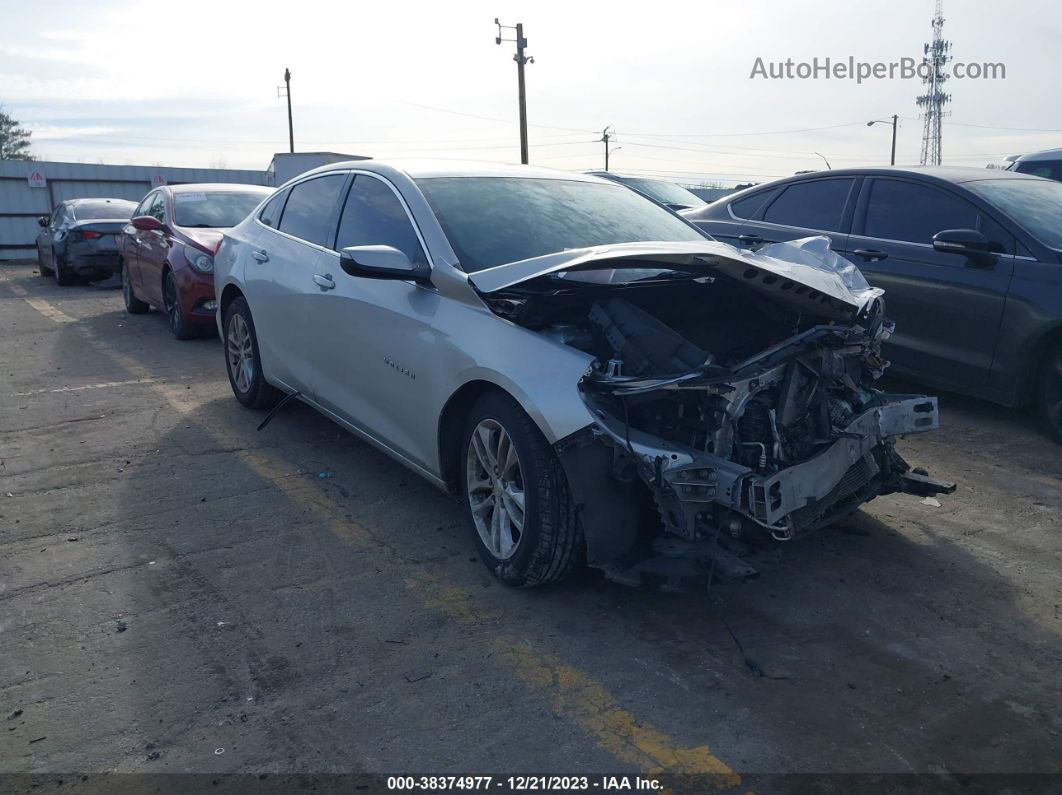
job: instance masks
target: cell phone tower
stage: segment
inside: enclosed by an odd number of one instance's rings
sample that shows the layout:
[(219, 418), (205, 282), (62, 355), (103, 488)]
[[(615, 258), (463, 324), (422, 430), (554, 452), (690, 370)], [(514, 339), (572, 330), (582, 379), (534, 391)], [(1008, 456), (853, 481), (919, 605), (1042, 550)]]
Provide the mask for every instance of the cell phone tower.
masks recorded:
[(921, 161), (922, 165), (940, 165), (942, 146), (942, 117), (949, 114), (942, 109), (951, 99), (951, 95), (944, 91), (944, 85), (950, 76), (946, 73), (946, 64), (954, 58), (950, 53), (952, 45), (941, 36), (944, 23), (942, 8), (942, 0), (936, 0), (935, 14), (932, 20), (933, 38), (931, 42), (924, 45), (924, 55), (922, 63), (923, 83), (927, 92), (916, 98), (916, 103), (922, 110), (922, 117), (924, 122)]

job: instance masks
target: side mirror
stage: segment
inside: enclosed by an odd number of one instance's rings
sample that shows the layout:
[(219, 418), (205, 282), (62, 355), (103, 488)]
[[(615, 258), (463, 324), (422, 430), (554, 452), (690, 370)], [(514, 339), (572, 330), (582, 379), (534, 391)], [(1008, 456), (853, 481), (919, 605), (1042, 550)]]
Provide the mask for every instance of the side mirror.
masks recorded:
[(937, 233), (932, 240), (933, 249), (945, 253), (956, 253), (974, 256), (982, 256), (991, 254), (992, 245), (981, 232), (971, 229), (949, 229)]
[(42, 216), (37, 219), (38, 225), (45, 228), (49, 226), (50, 222), (50, 216)]
[(132, 218), (132, 225), (137, 229), (143, 231), (164, 231), (164, 224), (155, 217), (144, 215)]
[(405, 253), (391, 246), (384, 245), (349, 246), (340, 251), (340, 263), (343, 270), (351, 276), (367, 278), (382, 279), (411, 280), (426, 283), (430, 278), (430, 268), (426, 265), (412, 263)]

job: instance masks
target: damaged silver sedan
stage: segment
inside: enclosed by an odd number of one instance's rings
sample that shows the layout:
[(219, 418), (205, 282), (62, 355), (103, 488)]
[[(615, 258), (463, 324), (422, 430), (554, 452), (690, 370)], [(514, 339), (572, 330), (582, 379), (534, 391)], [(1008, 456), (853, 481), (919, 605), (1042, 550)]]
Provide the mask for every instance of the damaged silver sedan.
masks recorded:
[(773, 245), (752, 254), (709, 239), (677, 215), (627, 189), (593, 177), (522, 167), (427, 164), (404, 166), (369, 161), (328, 165), (291, 182), (226, 236), (216, 258), (215, 283), (229, 375), (236, 398), (249, 407), (268, 408), (284, 395), (304, 401), (462, 499), (481, 557), (502, 582), (524, 586), (555, 581), (588, 562), (622, 581), (671, 584), (718, 566), (723, 574), (746, 576), (755, 570), (740, 556), (755, 544), (783, 542), (836, 521), (878, 495), (900, 491), (926, 496), (955, 489), (909, 466), (895, 450), (894, 437), (938, 427), (936, 398), (885, 393), (873, 385), (887, 367), (879, 347), (890, 331), (880, 290), (869, 287), (856, 268), (830, 251), (825, 237)]

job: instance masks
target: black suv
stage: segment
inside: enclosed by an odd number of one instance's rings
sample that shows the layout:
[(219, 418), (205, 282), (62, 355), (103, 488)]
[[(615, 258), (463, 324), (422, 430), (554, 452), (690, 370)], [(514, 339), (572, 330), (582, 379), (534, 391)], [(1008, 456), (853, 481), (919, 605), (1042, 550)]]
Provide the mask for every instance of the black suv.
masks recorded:
[(896, 323), (896, 332), (886, 345), (895, 373), (941, 388), (982, 397), (1011, 407), (1036, 402), (1042, 407), (1057, 440), (1062, 442), (1062, 183), (1016, 172), (970, 168), (852, 169), (804, 174), (744, 190), (701, 208), (681, 213), (717, 239), (745, 248), (815, 235), (829, 236), (834, 250), (856, 264), (871, 284), (885, 289), (889, 315)]

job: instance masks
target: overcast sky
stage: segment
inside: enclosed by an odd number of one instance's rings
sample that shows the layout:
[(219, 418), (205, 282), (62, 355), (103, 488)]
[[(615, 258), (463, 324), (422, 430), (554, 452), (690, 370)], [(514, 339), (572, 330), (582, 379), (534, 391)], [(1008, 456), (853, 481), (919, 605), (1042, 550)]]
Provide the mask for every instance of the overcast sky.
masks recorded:
[[(514, 45), (496, 46), (494, 20), (523, 23), (534, 63), (527, 67), (531, 163), (577, 171), (602, 167), (601, 127), (613, 125), (618, 135), (612, 170), (673, 176), (684, 183), (758, 181), (824, 166), (820, 153), (835, 167), (888, 163), (890, 128), (865, 121), (900, 114), (897, 163), (918, 163), (922, 131), (914, 98), (923, 90), (917, 80), (749, 79), (757, 59), (888, 62), (920, 57), (931, 32), (932, 0), (780, 2), (532, 2), (326, 2), (303, 0), (279, 3), (185, 0), (179, 3), (0, 0), (0, 104), (33, 131), (34, 151), (45, 160), (265, 169), (273, 153), (287, 150), (286, 108), (276, 92), (286, 66), (291, 68), (296, 148), (386, 157), (404, 156), (519, 161)], [(953, 100), (944, 129), (944, 163), (982, 166), (1015, 153), (1062, 146), (1062, 49), (1062, 7), (1050, 0), (1005, 4), (983, 0), (945, 0), (945, 30), (957, 61), (1005, 63), (1006, 79), (948, 81)]]

